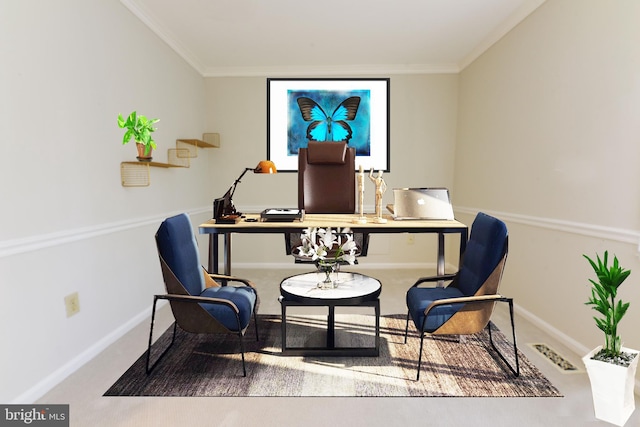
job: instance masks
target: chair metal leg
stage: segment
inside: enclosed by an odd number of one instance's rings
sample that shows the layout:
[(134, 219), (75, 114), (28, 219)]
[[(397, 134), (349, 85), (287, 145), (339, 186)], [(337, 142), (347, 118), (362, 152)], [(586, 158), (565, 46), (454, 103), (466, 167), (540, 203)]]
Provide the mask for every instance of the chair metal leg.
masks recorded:
[(254, 321), (256, 337), (256, 341), (259, 341), (258, 325), (257, 318), (257, 314), (255, 310), (254, 311)]
[[(519, 359), (516, 340), (513, 306), (513, 298), (503, 298), (499, 300), (508, 303), (512, 330), (513, 346), (515, 357), (515, 367), (507, 361), (505, 357), (498, 349), (492, 339), (491, 326), (491, 321), (487, 325), (490, 343), (494, 350), (511, 371), (517, 378), (520, 374), (519, 363)], [(419, 380), (425, 332), (421, 332), (419, 356), (417, 368), (416, 382)], [(409, 327), (410, 313), (408, 312), (405, 333), (405, 345), (407, 342), (408, 329)], [(426, 316), (423, 320), (422, 331), (424, 331), (426, 320)]]
[[(426, 316), (423, 320), (422, 331), (420, 335), (420, 342), (419, 357), (417, 366), (417, 370), (416, 381), (419, 381), (419, 379), (421, 364), (423, 348), (424, 340), (424, 325), (426, 321)], [(405, 331), (404, 340), (404, 344), (408, 343), (407, 342), (408, 333), (410, 317), (410, 312), (408, 311), (407, 315)]]
[(149, 338), (148, 349), (146, 359), (146, 371), (147, 375), (150, 374), (153, 369), (160, 361), (168, 351), (173, 345), (175, 341), (176, 332), (177, 328), (177, 324), (178, 323), (174, 322), (173, 327), (173, 333), (171, 342), (168, 347), (164, 350), (155, 362), (151, 367), (149, 366), (153, 335), (153, 331), (154, 325), (156, 308), (158, 296), (154, 296), (154, 300), (153, 305), (151, 321)]
[[(169, 299), (164, 295), (155, 295), (154, 297), (151, 320), (148, 348), (146, 356), (146, 373), (150, 374), (155, 367), (166, 354), (173, 345), (174, 345), (177, 331), (177, 322), (174, 321), (173, 326), (173, 333), (171, 342), (150, 367), (150, 360), (154, 326), (155, 322), (155, 316), (158, 299)], [(244, 340), (244, 332), (241, 327), (239, 315), (236, 312), (236, 318), (238, 326), (242, 359), (243, 376), (246, 377), (245, 349)], [(256, 341), (259, 341), (259, 334), (258, 329), (257, 314), (254, 309), (254, 319), (256, 334)]]
[(422, 333), (420, 339), (420, 344), (419, 357), (418, 361), (417, 370), (416, 381), (419, 381), (419, 377), (420, 373), (422, 356), (423, 350), (424, 337), (424, 333)]
[[(238, 330), (238, 334), (240, 342), (242, 362), (243, 373), (243, 377), (246, 377), (247, 373), (246, 374), (245, 354), (244, 337), (244, 333), (246, 330), (245, 328), (244, 332), (241, 326), (240, 318), (238, 313), (236, 313), (236, 318)], [(254, 309), (254, 322), (256, 318), (255, 316), (256, 314)], [(256, 337), (257, 335), (257, 321), (256, 323)]]
[[(422, 356), (423, 352), (423, 348), (425, 332), (424, 333), (425, 329), (427, 317), (423, 317), (420, 333), (420, 343), (419, 356), (417, 370), (416, 381), (419, 381), (419, 377), (420, 373)], [(407, 329), (408, 327), (408, 323), (407, 324)], [(408, 318), (407, 321), (408, 322)]]
[(247, 375), (245, 361), (245, 352), (243, 336), (242, 332), (241, 332), (237, 335), (239, 335), (241, 351), (242, 359), (243, 377), (246, 377)]
[(408, 334), (410, 315), (410, 312), (409, 311), (407, 312), (406, 325), (404, 339), (404, 344), (408, 343), (407, 342), (407, 338)]
[(491, 331), (491, 322), (487, 326), (489, 335), (489, 339), (492, 346), (498, 355), (516, 377), (518, 377), (520, 373), (518, 352), (517, 348), (516, 339), (513, 308), (513, 298), (505, 298), (500, 301), (508, 302), (509, 306), (510, 318), (512, 330), (513, 344), (514, 351), (515, 357), (515, 368), (509, 363), (501, 352), (497, 348), (493, 341)]

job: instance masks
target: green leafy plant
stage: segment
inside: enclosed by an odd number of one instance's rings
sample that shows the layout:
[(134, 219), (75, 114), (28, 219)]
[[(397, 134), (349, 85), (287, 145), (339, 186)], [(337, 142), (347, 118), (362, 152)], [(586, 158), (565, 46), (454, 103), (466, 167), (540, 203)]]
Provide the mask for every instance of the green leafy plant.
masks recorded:
[(121, 128), (127, 129), (123, 137), (122, 144), (126, 144), (133, 138), (135, 142), (145, 146), (145, 155), (149, 155), (151, 148), (156, 148), (155, 140), (152, 137), (152, 133), (157, 129), (152, 126), (160, 120), (158, 119), (149, 119), (143, 115), (137, 115), (137, 111), (133, 111), (125, 120), (121, 114), (118, 115), (118, 126)]
[(605, 345), (599, 353), (608, 358), (615, 358), (621, 356), (621, 339), (617, 332), (618, 324), (625, 314), (629, 306), (628, 302), (624, 303), (620, 300), (616, 300), (618, 288), (627, 278), (632, 272), (621, 267), (615, 254), (612, 266), (608, 266), (608, 252), (605, 251), (602, 259), (598, 255), (596, 262), (586, 255), (583, 255), (590, 263), (596, 275), (598, 280), (589, 279), (592, 285), (591, 296), (586, 304), (592, 306), (592, 308), (602, 315), (602, 317), (594, 317), (597, 327), (605, 333)]

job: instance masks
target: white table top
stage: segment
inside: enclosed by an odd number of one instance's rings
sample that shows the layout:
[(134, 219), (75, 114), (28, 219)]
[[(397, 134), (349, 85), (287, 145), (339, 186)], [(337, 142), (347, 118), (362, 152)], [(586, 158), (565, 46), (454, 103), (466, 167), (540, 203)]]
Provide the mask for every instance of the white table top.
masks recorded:
[(290, 277), (284, 280), (281, 284), (281, 289), (286, 292), (303, 298), (326, 299), (344, 299), (361, 297), (375, 293), (381, 288), (381, 283), (376, 279), (357, 273), (345, 272), (331, 273), (333, 279), (338, 281), (337, 287), (332, 289), (319, 289), (316, 284), (325, 278), (325, 273), (319, 272), (311, 272)]

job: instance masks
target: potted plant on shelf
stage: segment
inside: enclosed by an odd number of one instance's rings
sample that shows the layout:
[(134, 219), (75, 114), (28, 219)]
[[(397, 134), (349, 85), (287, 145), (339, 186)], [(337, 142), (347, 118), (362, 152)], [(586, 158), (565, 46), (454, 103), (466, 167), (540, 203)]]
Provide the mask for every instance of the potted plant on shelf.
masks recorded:
[(605, 251), (602, 260), (599, 255), (595, 261), (587, 256), (583, 255), (589, 262), (597, 276), (597, 280), (589, 279), (592, 285), (591, 296), (585, 304), (592, 306), (603, 317), (594, 317), (597, 327), (605, 333), (605, 345), (596, 348), (582, 358), (587, 370), (591, 384), (595, 413), (596, 418), (621, 426), (626, 422), (635, 409), (634, 390), (635, 374), (638, 362), (638, 351), (622, 347), (622, 342), (618, 332), (618, 324), (625, 314), (629, 306), (628, 302), (617, 301), (617, 292), (620, 285), (627, 279), (631, 272), (619, 266), (618, 258), (614, 256), (612, 265), (608, 266), (608, 252)]
[(158, 119), (149, 119), (143, 115), (137, 115), (137, 111), (133, 111), (125, 120), (121, 114), (118, 115), (118, 125), (120, 128), (127, 129), (123, 137), (122, 144), (127, 144), (133, 138), (136, 143), (138, 151), (138, 160), (143, 161), (151, 161), (151, 157), (152, 149), (157, 147), (151, 134), (157, 129), (152, 126), (160, 120)]

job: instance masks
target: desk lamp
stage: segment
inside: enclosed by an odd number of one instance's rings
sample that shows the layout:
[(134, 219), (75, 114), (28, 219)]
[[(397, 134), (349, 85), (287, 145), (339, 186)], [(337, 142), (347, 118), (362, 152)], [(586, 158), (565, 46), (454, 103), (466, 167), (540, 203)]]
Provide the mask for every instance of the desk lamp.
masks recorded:
[(213, 213), (214, 213), (213, 217), (216, 219), (230, 215), (242, 215), (236, 209), (233, 203), (232, 198), (238, 183), (240, 183), (242, 178), (247, 172), (252, 171), (255, 173), (262, 173), (269, 174), (278, 173), (275, 165), (272, 161), (266, 160), (261, 160), (255, 168), (246, 168), (235, 181), (223, 197), (214, 200)]

